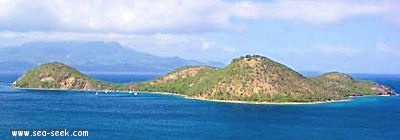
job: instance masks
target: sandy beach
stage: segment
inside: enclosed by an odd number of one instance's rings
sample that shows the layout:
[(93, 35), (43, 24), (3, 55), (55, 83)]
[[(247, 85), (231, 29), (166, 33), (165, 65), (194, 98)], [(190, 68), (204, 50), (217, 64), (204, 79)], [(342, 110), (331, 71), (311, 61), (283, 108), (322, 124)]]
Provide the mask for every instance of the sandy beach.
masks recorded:
[(308, 102), (261, 102), (247, 101), (243, 101), (227, 100), (223, 100), (207, 99), (201, 98), (185, 97), (186, 98), (194, 100), (199, 100), (213, 102), (233, 103), (244, 104), (263, 104), (280, 105), (298, 105), (315, 104), (323, 104), (327, 103), (342, 102), (349, 101), (352, 99), (337, 100), (322, 101)]
[[(159, 92), (139, 91), (133, 91), (136, 92), (140, 93), (157, 94), (179, 96), (188, 99), (192, 100), (196, 100), (212, 102), (232, 103), (243, 104), (261, 104), (280, 105), (298, 105), (317, 104), (322, 104), (329, 103), (342, 102), (349, 101), (354, 97), (349, 97), (349, 99), (339, 100), (318, 101), (312, 102), (264, 102), (246, 101), (226, 100), (209, 99), (196, 97), (188, 97), (190, 96), (175, 93)], [(58, 89), (54, 88), (50, 89), (40, 88), (22, 88), (14, 87), (12, 88), (23, 90), (36, 90), (41, 91), (39, 90), (50, 91), (66, 91), (85, 92), (91, 92), (106, 93), (106, 90), (88, 90), (68, 89)], [(108, 91), (107, 93), (111, 93), (109, 94), (116, 93), (133, 93), (130, 91), (111, 91), (113, 92)], [(378, 96), (380, 95), (375, 95)]]

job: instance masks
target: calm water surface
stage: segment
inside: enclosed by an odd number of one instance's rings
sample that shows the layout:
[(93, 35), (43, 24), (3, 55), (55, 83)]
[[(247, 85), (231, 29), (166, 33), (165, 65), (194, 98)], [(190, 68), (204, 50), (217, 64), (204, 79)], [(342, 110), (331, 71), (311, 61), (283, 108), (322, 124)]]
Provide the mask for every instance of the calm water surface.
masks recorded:
[[(349, 102), (312, 105), (257, 105), (222, 103), (190, 100), (175, 96), (160, 95), (156, 94), (143, 93), (136, 96), (128, 94), (102, 94), (96, 95), (90, 92), (44, 91), (11, 90), (10, 85), (21, 74), (5, 73), (0, 73), (0, 139), (135, 139), (400, 139), (400, 97), (367, 97), (357, 98)], [(75, 129), (85, 129), (89, 131), (89, 137), (11, 137), (10, 129), (22, 129), (52, 129), (56, 128)], [(98, 74), (92, 76), (106, 81), (117, 82), (143, 81), (156, 77), (155, 75), (134, 75)], [(360, 79), (376, 81), (394, 87), (398, 92), (400, 89), (400, 76), (392, 75), (356, 75)]]

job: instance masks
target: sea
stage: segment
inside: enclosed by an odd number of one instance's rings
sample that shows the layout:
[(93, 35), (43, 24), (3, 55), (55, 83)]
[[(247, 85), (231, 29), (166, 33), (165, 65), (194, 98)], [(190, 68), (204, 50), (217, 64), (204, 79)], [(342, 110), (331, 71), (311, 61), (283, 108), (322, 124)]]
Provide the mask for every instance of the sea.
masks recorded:
[[(322, 139), (326, 140), (349, 139), (353, 140), (362, 139), (374, 139), (379, 140), (394, 139), (400, 139), (400, 96), (380, 97), (358, 97), (350, 100), (352, 101), (321, 104), (295, 105), (271, 105), (227, 103), (203, 101), (187, 99), (179, 96), (155, 94), (151, 93), (140, 93), (138, 95), (123, 93), (96, 93), (91, 92), (53, 91), (38, 91), (13, 89), (10, 86), (22, 73), (5, 72), (0, 74), (0, 140), (39, 139), (92, 139), (96, 140), (103, 139), (107, 140), (136, 139), (162, 140), (167, 139), (175, 140), (186, 139), (211, 140), (218, 139), (227, 140), (277, 139), (288, 140), (286, 139), (307, 140)], [(88, 74), (91, 76), (105, 81), (122, 83), (127, 82), (138, 82), (148, 80), (156, 77), (159, 75), (123, 74)], [(389, 86), (400, 92), (400, 75), (360, 75), (353, 75), (358, 79), (374, 81)], [(18, 130), (29, 131), (29, 136), (13, 136), (12, 132)], [(52, 135), (52, 132), (63, 131), (68, 132), (69, 136)], [(82, 136), (72, 136), (72, 132), (76, 132)]]

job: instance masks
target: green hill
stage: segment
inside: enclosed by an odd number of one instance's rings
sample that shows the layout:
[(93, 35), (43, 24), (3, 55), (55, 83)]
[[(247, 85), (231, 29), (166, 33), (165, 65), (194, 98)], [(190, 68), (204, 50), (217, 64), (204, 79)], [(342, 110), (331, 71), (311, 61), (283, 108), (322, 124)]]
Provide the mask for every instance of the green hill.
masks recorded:
[(100, 81), (92, 78), (88, 76), (81, 73), (75, 69), (64, 64), (56, 62), (52, 62), (54, 63), (49, 63), (43, 64), (38, 67), (28, 71), (12, 85), (15, 87), (24, 88), (39, 88), (52, 89), (75, 90), (122, 90), (120, 89), (128, 90), (127, 86), (124, 84), (116, 84)]
[[(216, 69), (208, 67), (192, 67), (182, 68), (167, 75), (140, 85), (138, 89), (147, 91), (162, 92), (170, 92), (187, 95), (194, 98), (223, 100), (246, 101), (271, 102), (306, 102), (345, 99), (352, 96), (388, 94), (395, 94), (391, 89), (381, 86), (376, 83), (363, 81), (356, 81), (351, 76), (340, 73), (328, 73), (321, 76), (311, 78), (307, 78), (287, 67), (268, 58), (256, 55), (252, 56), (248, 55), (233, 60), (229, 65), (221, 69)], [(187, 75), (179, 77), (175, 75)], [(188, 71), (192, 72), (188, 75)]]
[(69, 89), (96, 90), (130, 90), (134, 89), (140, 91), (163, 92), (175, 93), (198, 99), (241, 101), (270, 102), (306, 102), (345, 99), (351, 96), (374, 95), (393, 95), (396, 93), (391, 89), (373, 82), (358, 81), (348, 75), (340, 73), (334, 72), (311, 78), (307, 78), (287, 67), (281, 64), (262, 56), (256, 55), (252, 56), (248, 55), (233, 60), (229, 65), (221, 69), (205, 66), (189, 66), (180, 68), (156, 79), (147, 82), (126, 84), (115, 84), (99, 81), (82, 74), (72, 68), (60, 63), (54, 63), (44, 64), (34, 69), (27, 72), (24, 76), (17, 80), (13, 86), (23, 88), (46, 88)]

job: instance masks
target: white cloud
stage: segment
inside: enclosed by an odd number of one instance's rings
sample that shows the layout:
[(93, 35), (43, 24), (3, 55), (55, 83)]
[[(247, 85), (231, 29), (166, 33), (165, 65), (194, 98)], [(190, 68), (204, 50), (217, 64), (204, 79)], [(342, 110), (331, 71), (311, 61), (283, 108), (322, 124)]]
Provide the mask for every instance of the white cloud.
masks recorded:
[(361, 49), (357, 47), (352, 46), (352, 47), (340, 45), (319, 45), (312, 47), (307, 51), (312, 52), (313, 52), (313, 54), (317, 53), (318, 54), (322, 54), (320, 53), (327, 55), (338, 55), (351, 56), (349, 57), (354, 56), (361, 53)]
[(134, 49), (137, 51), (144, 52), (160, 56), (179, 56), (188, 59), (192, 59), (201, 61), (222, 60), (227, 60), (237, 52), (235, 48), (205, 37), (194, 35), (161, 34), (148, 35), (136, 34), (127, 34), (105, 33), (87, 33), (65, 32), (0, 32), (0, 47), (13, 46), (19, 45), (25, 42), (40, 41), (99, 41), (97, 40), (106, 41), (118, 41), (123, 45)]
[(285, 0), (281, 0), (271, 4), (267, 4), (263, 6), (263, 16), (289, 20), (296, 20), (305, 22), (313, 24), (325, 24), (334, 23), (339, 21), (353, 16), (368, 15), (382, 15), (389, 11), (391, 6), (389, 1), (369, 1), (347, 0), (338, 0), (334, 1), (328, 0), (305, 0), (295, 1)]
[[(38, 0), (34, 1), (18, 0), (0, 0), (0, 46), (10, 45), (33, 41), (47, 41), (70, 40), (95, 41), (99, 40), (108, 41), (116, 41), (140, 51), (163, 56), (179, 56), (187, 58), (206, 61), (211, 60), (227, 60), (238, 54), (237, 48), (243, 52), (252, 52), (253, 47), (257, 48), (258, 43), (245, 43), (244, 47), (238, 48), (221, 43), (217, 39), (234, 44), (228, 38), (218, 36), (215, 38), (205, 37), (210, 34), (204, 32), (228, 32), (246, 29), (248, 21), (255, 22), (266, 19), (273, 20), (277, 24), (283, 22), (300, 22), (313, 25), (328, 25), (342, 22), (352, 18), (366, 16), (391, 22), (400, 23), (400, 1), (394, 0), (281, 0), (259, 1), (237, 0), (114, 0)], [(365, 48), (350, 46), (354, 44), (344, 44), (348, 46), (332, 45), (321, 45), (314, 47), (276, 47), (267, 50), (271, 56), (281, 55), (289, 61), (296, 53), (299, 58), (312, 54), (317, 54), (317, 56), (310, 56), (310, 61), (320, 56), (346, 58), (357, 55), (365, 54)], [(378, 55), (387, 53), (393, 56), (400, 56), (399, 48), (392, 47), (381, 43), (374, 51), (382, 52)], [(244, 38), (237, 45), (252, 39)], [(265, 39), (261, 36), (256, 41)], [(341, 44), (340, 40), (334, 44)], [(250, 44), (247, 50), (246, 44)]]
[(379, 52), (388, 54), (392, 54), (398, 58), (400, 57), (400, 48), (396, 48), (392, 46), (390, 46), (385, 43), (379, 42), (381, 43), (378, 43), (376, 47), (376, 51)]
[(224, 30), (238, 30), (241, 26), (232, 21), (232, 18), (247, 19), (255, 19), (259, 17), (259, 11), (256, 2), (244, 1), (230, 2), (222, 0), (156, 0), (151, 1), (141, 0), (133, 1), (129, 0), (115, 1), (72, 1), (67, 1), (59, 0), (46, 3), (49, 8), (60, 18), (60, 22), (69, 29), (76, 29), (78, 30), (85, 29), (93, 31), (105, 31), (131, 33), (183, 33), (202, 32)]
[(150, 1), (144, 0), (126, 0), (114, 1), (102, 0), (98, 1), (90, 0), (86, 1), (74, 0), (35, 1), (9, 0), (2, 0), (0, 3), (0, 30), (23, 31), (41, 31), (45, 30), (58, 31), (81, 32), (95, 32), (142, 33), (187, 33), (217, 31), (226, 31), (239, 30), (244, 26), (236, 22), (232, 19), (250, 20), (263, 19), (280, 19), (294, 21), (299, 21), (314, 24), (326, 24), (338, 22), (349, 17), (367, 15), (378, 16), (393, 20), (399, 20), (398, 16), (399, 2), (393, 1), (382, 1), (372, 0), (368, 1), (350, 0), (340, 0), (336, 1), (324, 0), (301, 0), (297, 1), (287, 0), (281, 0), (265, 2), (253, 1), (196, 0), (154, 0)]
[(10, 3), (10, 1), (3, 0), (5, 1), (0, 1), (0, 18), (1, 18), (6, 15), (7, 15), (9, 8), (12, 3)]

